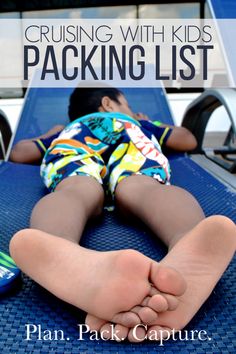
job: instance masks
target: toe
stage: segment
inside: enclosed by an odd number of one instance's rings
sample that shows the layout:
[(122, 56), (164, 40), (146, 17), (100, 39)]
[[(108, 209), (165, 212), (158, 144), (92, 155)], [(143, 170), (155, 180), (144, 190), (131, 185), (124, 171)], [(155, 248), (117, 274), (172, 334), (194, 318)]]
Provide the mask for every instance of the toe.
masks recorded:
[(108, 339), (107, 340), (112, 338), (112, 324), (110, 322), (106, 322), (100, 329), (100, 334), (102, 339), (104, 340)]
[[(149, 291), (149, 296), (146, 297), (141, 304), (142, 306), (146, 306), (151, 307), (154, 311), (161, 312), (168, 310), (171, 311), (175, 310), (178, 306), (179, 304), (179, 300), (176, 296), (164, 293), (162, 293), (155, 288), (156, 287), (151, 286), (150, 293)], [(159, 301), (158, 302), (158, 297), (154, 297), (155, 295), (159, 295), (163, 297), (166, 300), (166, 302), (161, 299), (160, 298), (159, 296)], [(168, 307), (166, 310), (166, 306), (165, 304), (167, 301)], [(160, 300), (163, 304), (161, 307)], [(151, 298), (153, 300), (150, 302)]]
[(175, 310), (178, 307), (179, 303), (179, 299), (175, 296), (168, 294), (162, 294), (165, 298), (167, 300), (168, 306), (168, 310), (171, 311)]
[(142, 307), (138, 313), (138, 315), (142, 321), (142, 323), (147, 324), (147, 325), (151, 324), (157, 320), (158, 316), (157, 312), (148, 307)]
[(155, 322), (158, 318), (158, 314), (150, 308), (149, 307), (141, 306), (134, 306), (136, 307), (132, 308), (132, 311), (136, 313), (140, 319), (139, 325), (142, 321), (143, 324), (147, 324), (147, 325), (155, 323)]
[(100, 329), (107, 321), (94, 316), (89, 314), (87, 314), (85, 321), (85, 325), (86, 323), (89, 327), (91, 331), (92, 330), (99, 331)]
[(150, 273), (151, 281), (158, 290), (162, 292), (178, 296), (182, 295), (185, 292), (186, 288), (186, 283), (184, 279), (180, 273), (174, 269), (160, 265), (156, 262), (152, 262), (151, 271)]
[(167, 300), (164, 296), (160, 294), (157, 294), (153, 296), (149, 299), (147, 306), (154, 310), (154, 311), (158, 312), (162, 312), (167, 311), (169, 307), (168, 304)]
[(139, 325), (131, 329), (130, 328), (128, 335), (128, 339), (130, 342), (137, 343), (144, 341), (147, 337), (146, 330), (148, 328), (144, 325)]
[(115, 332), (117, 336), (119, 339), (120, 340), (115, 339), (118, 341), (122, 341), (125, 340), (128, 336), (129, 330), (130, 329), (126, 327), (118, 324), (115, 327)]
[(133, 327), (141, 322), (139, 317), (137, 313), (134, 311), (129, 311), (127, 312), (119, 313), (114, 316), (111, 321), (112, 322), (119, 324), (126, 327)]

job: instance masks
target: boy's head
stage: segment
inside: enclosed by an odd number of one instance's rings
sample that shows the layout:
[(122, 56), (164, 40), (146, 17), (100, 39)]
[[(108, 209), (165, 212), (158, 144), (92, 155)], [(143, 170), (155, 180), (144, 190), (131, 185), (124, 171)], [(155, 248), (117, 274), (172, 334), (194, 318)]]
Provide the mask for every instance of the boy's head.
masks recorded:
[(71, 121), (88, 114), (96, 112), (120, 112), (132, 116), (133, 114), (130, 108), (126, 99), (121, 91), (115, 88), (109, 87), (77, 87), (73, 92), (70, 97), (70, 101), (68, 113)]

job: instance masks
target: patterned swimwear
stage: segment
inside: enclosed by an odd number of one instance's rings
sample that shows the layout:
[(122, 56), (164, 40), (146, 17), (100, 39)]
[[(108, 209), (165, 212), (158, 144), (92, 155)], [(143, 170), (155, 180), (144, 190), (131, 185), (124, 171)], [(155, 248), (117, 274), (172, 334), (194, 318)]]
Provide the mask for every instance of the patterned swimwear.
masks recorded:
[[(52, 141), (43, 159), (41, 167), (41, 175), (46, 186), (51, 192), (64, 179), (70, 176), (80, 175), (91, 176), (104, 186), (105, 191), (109, 193), (113, 196), (117, 184), (123, 179), (133, 174), (150, 176), (164, 184), (169, 184), (170, 174), (170, 167), (167, 159), (163, 154), (158, 139), (162, 144), (166, 141), (171, 131), (169, 128), (156, 126), (149, 121), (137, 121), (127, 115), (120, 113), (106, 113), (101, 112), (90, 114), (73, 121)], [(37, 145), (42, 148), (42, 138), (41, 141), (36, 141)]]

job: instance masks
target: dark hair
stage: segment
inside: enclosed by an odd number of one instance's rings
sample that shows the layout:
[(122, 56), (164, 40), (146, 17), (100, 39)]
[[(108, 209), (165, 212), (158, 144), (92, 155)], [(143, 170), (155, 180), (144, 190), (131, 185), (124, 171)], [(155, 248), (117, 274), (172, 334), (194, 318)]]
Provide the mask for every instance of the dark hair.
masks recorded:
[(102, 98), (105, 96), (107, 96), (112, 100), (120, 104), (118, 97), (123, 93), (116, 88), (108, 87), (77, 87), (73, 92), (70, 97), (70, 101), (68, 111), (70, 121), (72, 121), (87, 114), (93, 113), (98, 111), (98, 109), (101, 104)]

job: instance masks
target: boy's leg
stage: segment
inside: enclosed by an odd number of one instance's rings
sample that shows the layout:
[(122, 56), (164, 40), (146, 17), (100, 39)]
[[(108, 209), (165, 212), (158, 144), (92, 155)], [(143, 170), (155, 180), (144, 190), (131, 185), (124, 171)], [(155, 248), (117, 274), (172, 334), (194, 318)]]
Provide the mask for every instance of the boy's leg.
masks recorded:
[(39, 201), (34, 208), (31, 216), (30, 227), (34, 229), (38, 229), (72, 241), (78, 243), (88, 219), (100, 214), (102, 212), (104, 199), (104, 192), (102, 187), (94, 178), (85, 176), (73, 176), (65, 179), (56, 187), (55, 192), (48, 194)]
[(205, 218), (204, 214), (200, 206), (193, 196), (183, 189), (176, 186), (160, 184), (158, 181), (150, 177), (141, 175), (136, 175), (123, 179), (118, 185), (115, 192), (116, 204), (120, 211), (125, 215), (137, 217), (141, 220), (170, 248), (174, 245), (179, 238), (180, 238)]

